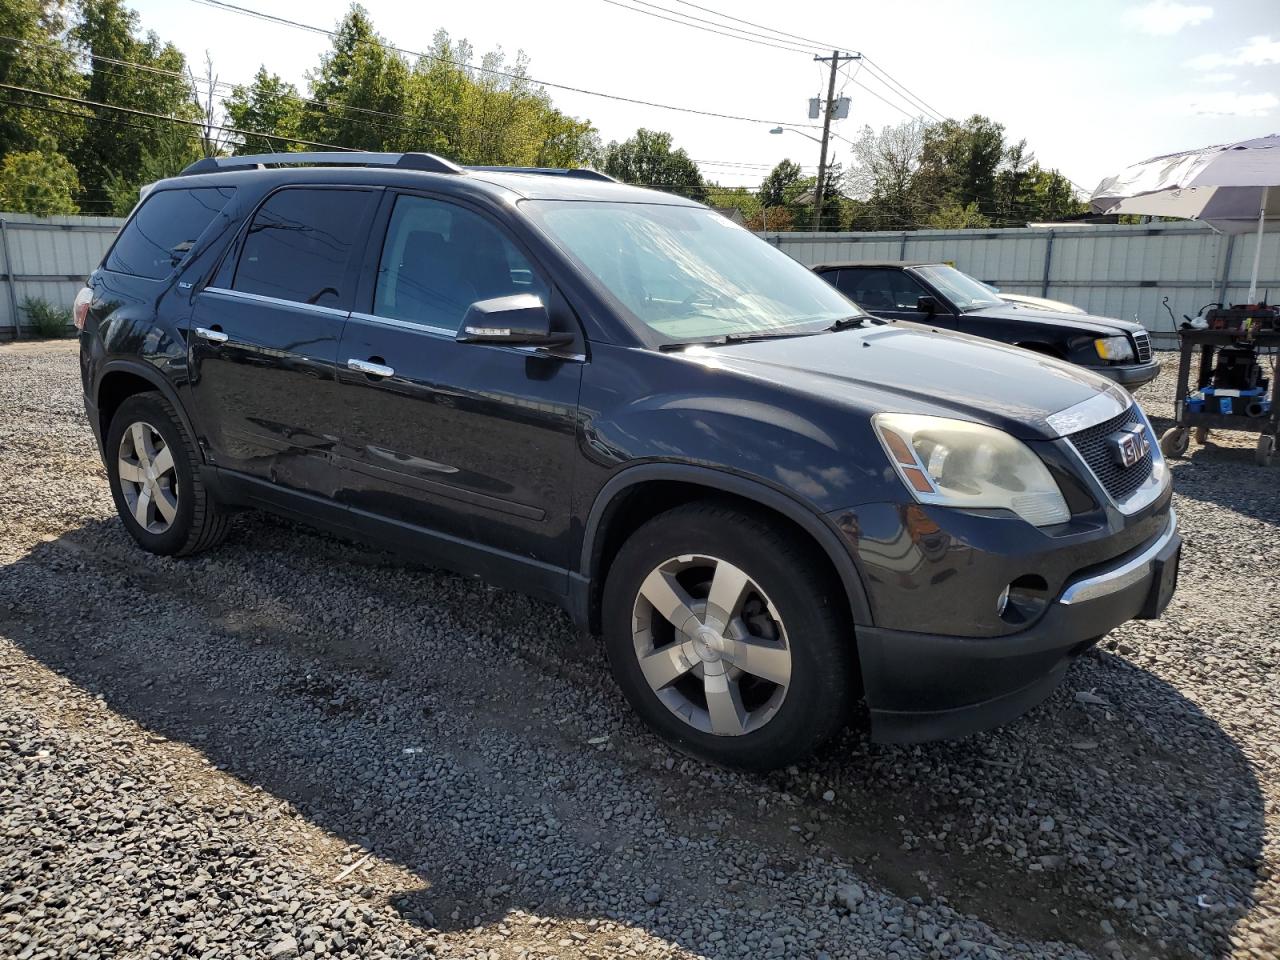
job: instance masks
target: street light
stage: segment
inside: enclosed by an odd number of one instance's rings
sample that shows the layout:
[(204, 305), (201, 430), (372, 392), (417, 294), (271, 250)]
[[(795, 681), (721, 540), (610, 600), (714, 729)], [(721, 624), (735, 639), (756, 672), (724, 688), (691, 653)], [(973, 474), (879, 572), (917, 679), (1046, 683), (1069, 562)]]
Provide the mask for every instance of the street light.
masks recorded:
[(768, 133), (778, 135), (787, 132), (796, 133), (818, 143), (822, 142), (820, 138), (814, 137), (801, 131), (790, 128), (779, 126), (771, 129)]

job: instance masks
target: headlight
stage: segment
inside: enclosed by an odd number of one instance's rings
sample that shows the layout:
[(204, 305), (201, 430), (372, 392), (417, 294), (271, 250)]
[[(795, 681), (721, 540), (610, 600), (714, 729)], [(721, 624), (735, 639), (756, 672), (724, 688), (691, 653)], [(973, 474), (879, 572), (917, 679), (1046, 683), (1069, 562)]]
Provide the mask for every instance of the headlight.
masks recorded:
[(1100, 358), (1107, 361), (1120, 362), (1133, 361), (1134, 353), (1128, 337), (1121, 335), (1096, 339), (1094, 343), (1095, 351)]
[(1046, 526), (1068, 521), (1070, 513), (1059, 488), (1042, 461), (1025, 444), (1001, 430), (970, 422), (929, 416), (883, 413), (873, 416), (873, 424), (900, 477), (919, 502), (959, 507), (1009, 509), (1033, 525)]

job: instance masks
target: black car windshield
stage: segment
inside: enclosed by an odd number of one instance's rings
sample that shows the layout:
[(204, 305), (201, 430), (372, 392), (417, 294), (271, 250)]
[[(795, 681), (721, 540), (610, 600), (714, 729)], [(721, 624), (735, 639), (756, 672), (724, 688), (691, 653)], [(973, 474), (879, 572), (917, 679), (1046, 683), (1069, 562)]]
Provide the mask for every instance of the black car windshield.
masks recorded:
[(677, 344), (740, 337), (797, 335), (822, 331), (843, 319), (863, 313), (833, 287), (794, 260), (716, 212), (705, 208), (657, 204), (585, 201), (526, 201), (522, 206), (546, 233), (662, 344)]
[(941, 293), (962, 313), (987, 307), (1003, 305), (1005, 302), (986, 285), (952, 267), (945, 265), (928, 265), (911, 268), (915, 273)]

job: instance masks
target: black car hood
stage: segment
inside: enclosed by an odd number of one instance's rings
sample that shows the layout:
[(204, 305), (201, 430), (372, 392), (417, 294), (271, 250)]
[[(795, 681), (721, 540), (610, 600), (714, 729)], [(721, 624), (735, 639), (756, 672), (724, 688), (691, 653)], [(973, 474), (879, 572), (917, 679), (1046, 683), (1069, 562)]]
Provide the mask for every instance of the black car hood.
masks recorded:
[(1142, 332), (1144, 328), (1138, 323), (1112, 318), (1083, 314), (1056, 311), (1006, 302), (1000, 305), (982, 308), (964, 313), (960, 322), (985, 318), (1021, 322), (1088, 334), (1113, 335), (1121, 332), (1132, 334)]
[(1047, 424), (1047, 417), (1108, 392), (1125, 406), (1130, 402), (1127, 394), (1110, 381), (1083, 368), (1021, 349), (901, 321), (863, 329), (704, 348), (678, 354), (714, 368), (773, 382), (779, 386), (870, 414), (883, 411), (931, 414), (988, 423), (1023, 439), (1051, 439), (1059, 433)]

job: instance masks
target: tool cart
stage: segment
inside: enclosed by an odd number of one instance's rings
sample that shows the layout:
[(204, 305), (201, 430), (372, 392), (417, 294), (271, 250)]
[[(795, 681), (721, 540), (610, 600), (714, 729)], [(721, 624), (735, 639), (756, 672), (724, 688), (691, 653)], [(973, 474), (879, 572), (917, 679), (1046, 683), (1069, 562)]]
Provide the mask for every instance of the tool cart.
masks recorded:
[[(1280, 350), (1280, 309), (1263, 304), (1212, 309), (1205, 314), (1206, 327), (1201, 329), (1185, 326), (1179, 331), (1180, 353), (1175, 409), (1176, 425), (1160, 436), (1160, 448), (1167, 457), (1180, 457), (1188, 450), (1191, 430), (1203, 444), (1212, 428), (1260, 433), (1254, 453), (1257, 462), (1264, 466), (1271, 464), (1280, 434), (1280, 378), (1275, 377), (1275, 359)], [(1199, 351), (1195, 383), (1191, 384), (1192, 360)]]

